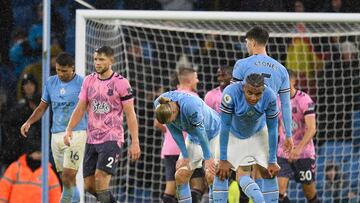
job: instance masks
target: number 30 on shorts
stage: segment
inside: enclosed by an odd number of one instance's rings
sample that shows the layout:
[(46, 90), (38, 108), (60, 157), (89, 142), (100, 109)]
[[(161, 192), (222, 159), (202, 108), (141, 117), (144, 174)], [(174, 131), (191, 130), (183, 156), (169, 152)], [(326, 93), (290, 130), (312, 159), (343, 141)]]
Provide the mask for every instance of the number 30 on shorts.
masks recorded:
[(311, 181), (312, 179), (312, 172), (309, 170), (305, 171), (299, 171), (300, 179), (300, 181)]

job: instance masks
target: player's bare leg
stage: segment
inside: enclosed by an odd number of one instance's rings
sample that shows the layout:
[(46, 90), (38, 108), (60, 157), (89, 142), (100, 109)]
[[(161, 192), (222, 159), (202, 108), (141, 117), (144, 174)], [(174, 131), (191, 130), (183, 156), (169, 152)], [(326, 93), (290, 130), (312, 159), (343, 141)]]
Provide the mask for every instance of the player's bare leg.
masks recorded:
[(205, 183), (205, 181), (203, 177), (195, 177), (197, 178), (192, 178), (190, 179), (191, 191), (193, 203), (197, 203), (201, 201), (201, 198), (206, 186)]
[(188, 169), (188, 167), (185, 166), (183, 167), (178, 168), (175, 174), (176, 188), (178, 196), (178, 201), (181, 201), (185, 203), (192, 202), (191, 193), (189, 182), (193, 171)]
[(304, 195), (305, 193), (305, 196), (310, 203), (315, 203), (319, 202), (317, 198), (317, 194), (315, 184), (316, 183), (312, 182), (309, 184), (302, 184)]
[(175, 197), (176, 193), (176, 185), (175, 181), (166, 181), (165, 191), (164, 192), (163, 203), (177, 203), (177, 201)]
[(288, 187), (289, 179), (285, 177), (278, 177), (279, 193), (279, 202), (282, 203), (289, 203), (290, 201), (286, 195), (286, 191)]
[(264, 197), (266, 203), (271, 203), (269, 202), (277, 203), (279, 198), (279, 188), (277, 180), (277, 177), (272, 177), (268, 170), (260, 165), (257, 164), (253, 166), (256, 182), (259, 186)]
[(61, 203), (76, 202), (78, 202), (80, 199), (79, 194), (77, 194), (78, 198), (74, 199), (73, 197), (76, 192), (74, 189), (75, 186), (76, 188), (76, 178), (77, 170), (67, 168), (63, 168), (63, 170), (61, 173), (61, 178), (63, 185), (63, 189)]
[(101, 202), (102, 203), (110, 203), (111, 201), (111, 195), (109, 190), (109, 186), (111, 178), (111, 174), (99, 169), (96, 169), (95, 174), (95, 185), (97, 197), (97, 200)]

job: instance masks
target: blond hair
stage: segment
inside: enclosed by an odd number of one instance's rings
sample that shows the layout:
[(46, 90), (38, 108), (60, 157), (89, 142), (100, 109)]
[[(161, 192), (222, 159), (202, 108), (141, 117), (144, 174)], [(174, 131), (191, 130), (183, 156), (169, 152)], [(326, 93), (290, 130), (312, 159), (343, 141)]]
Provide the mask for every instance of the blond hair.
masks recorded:
[(159, 101), (160, 105), (155, 109), (155, 116), (159, 123), (164, 124), (168, 122), (168, 121), (171, 117), (172, 113), (172, 109), (170, 104), (171, 100), (168, 98), (164, 97), (160, 97), (158, 101)]

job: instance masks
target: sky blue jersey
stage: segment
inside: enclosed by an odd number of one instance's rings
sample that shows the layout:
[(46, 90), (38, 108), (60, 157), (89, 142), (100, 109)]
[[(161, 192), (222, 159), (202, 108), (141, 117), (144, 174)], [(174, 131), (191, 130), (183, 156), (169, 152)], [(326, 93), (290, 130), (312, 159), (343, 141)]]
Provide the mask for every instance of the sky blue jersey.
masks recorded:
[(287, 137), (291, 137), (291, 126), (292, 118), (290, 98), (290, 87), (289, 76), (287, 71), (285, 67), (280, 63), (274, 59), (266, 55), (261, 54), (257, 54), (237, 61), (234, 67), (233, 74), (233, 79), (236, 81), (244, 81), (248, 75), (253, 73), (262, 74), (265, 80), (265, 84), (271, 88), (277, 94), (279, 94), (281, 102), (281, 110), (283, 114), (283, 121), (285, 129), (285, 133)]
[(207, 159), (211, 158), (211, 154), (209, 146), (209, 141), (220, 133), (220, 124), (221, 122), (218, 114), (212, 109), (205, 104), (205, 102), (198, 97), (186, 93), (175, 91), (171, 91), (161, 94), (154, 102), (155, 109), (159, 105), (158, 101), (160, 97), (164, 97), (168, 98), (172, 101), (176, 102), (180, 110), (180, 111), (176, 119), (172, 122), (166, 124), (171, 133), (171, 134), (179, 147), (184, 158), (187, 158), (188, 156), (183, 136), (182, 131), (188, 132), (188, 137), (193, 143), (200, 144), (202, 148), (204, 154), (204, 158)]
[[(45, 85), (42, 96), (42, 101), (50, 105), (53, 114), (52, 117), (52, 126), (51, 131), (52, 133), (65, 132), (67, 126), (70, 119), (72, 113), (76, 106), (78, 102), (78, 97), (82, 85), (83, 79), (82, 77), (76, 74), (72, 80), (68, 82), (62, 82), (57, 75), (49, 77)], [(85, 115), (80, 122), (73, 130), (87, 130), (87, 115)]]
[(220, 160), (227, 160), (227, 151), (229, 132), (230, 132), (239, 139), (246, 139), (254, 135), (262, 129), (266, 125), (268, 126), (269, 142), (269, 163), (276, 163), (277, 140), (278, 136), (277, 128), (278, 124), (277, 117), (279, 113), (277, 106), (277, 97), (271, 88), (265, 87), (264, 91), (260, 100), (255, 105), (251, 105), (247, 103), (243, 90), (243, 86), (239, 81), (228, 86), (224, 89), (220, 109), (221, 124), (220, 141)]

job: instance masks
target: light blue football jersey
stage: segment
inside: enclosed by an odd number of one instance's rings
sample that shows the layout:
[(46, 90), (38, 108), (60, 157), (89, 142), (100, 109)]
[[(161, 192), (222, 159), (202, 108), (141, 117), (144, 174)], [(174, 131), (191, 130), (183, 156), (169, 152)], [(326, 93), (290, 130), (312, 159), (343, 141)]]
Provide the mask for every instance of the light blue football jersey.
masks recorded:
[(232, 118), (230, 132), (237, 137), (241, 139), (246, 139), (258, 132), (265, 126), (266, 122), (266, 118), (273, 118), (277, 116), (279, 112), (276, 104), (277, 100), (275, 93), (269, 87), (265, 87), (263, 94), (261, 98), (255, 105), (251, 105), (247, 103), (245, 98), (245, 94), (242, 89), (243, 85), (239, 82), (231, 84), (224, 89), (221, 103), (220, 108), (221, 111), (228, 114), (232, 114)]
[[(42, 101), (50, 105), (53, 114), (52, 117), (52, 126), (51, 131), (52, 133), (65, 132), (67, 126), (73, 111), (78, 103), (78, 97), (82, 85), (83, 79), (82, 77), (76, 74), (72, 80), (68, 82), (62, 82), (57, 75), (49, 77), (45, 85), (42, 96)], [(73, 130), (87, 130), (87, 116), (86, 114), (79, 123)]]
[(277, 117), (279, 113), (277, 106), (277, 99), (275, 94), (271, 88), (265, 87), (263, 94), (259, 101), (254, 106), (247, 103), (242, 87), (243, 87), (239, 81), (228, 86), (224, 89), (220, 109), (221, 110), (220, 115), (222, 122), (220, 136), (220, 160), (227, 160), (227, 152), (229, 133), (230, 132), (236, 137), (240, 139), (245, 139), (251, 137), (261, 130), (267, 125), (268, 129), (269, 159), (269, 163), (276, 163), (277, 139), (278, 136), (277, 129), (278, 124)]
[(273, 90), (277, 94), (279, 94), (281, 102), (281, 109), (283, 116), (285, 131), (287, 137), (291, 136), (291, 127), (292, 117), (290, 99), (290, 87), (289, 76), (287, 71), (285, 67), (280, 63), (274, 59), (269, 56), (262, 54), (257, 54), (246, 58), (238, 60), (234, 66), (233, 75), (233, 79), (236, 81), (244, 81), (248, 75), (253, 73), (262, 74), (264, 77), (265, 84)]
[[(202, 139), (204, 135), (198, 134), (202, 132), (198, 130), (200, 128), (205, 130), (207, 140), (210, 140), (219, 134), (221, 121), (218, 113), (206, 105), (204, 101), (198, 97), (186, 93), (175, 91), (172, 91), (161, 94), (154, 102), (155, 109), (159, 105), (158, 101), (160, 97), (164, 97), (168, 98), (172, 101), (176, 102), (179, 107), (180, 111), (178, 117), (172, 122), (166, 124), (175, 140), (176, 142), (179, 137), (183, 137), (182, 135), (182, 131), (188, 132), (188, 137), (190, 141), (196, 144), (201, 144), (200, 139)], [(178, 144), (181, 151), (183, 154), (185, 146), (181, 146)]]

